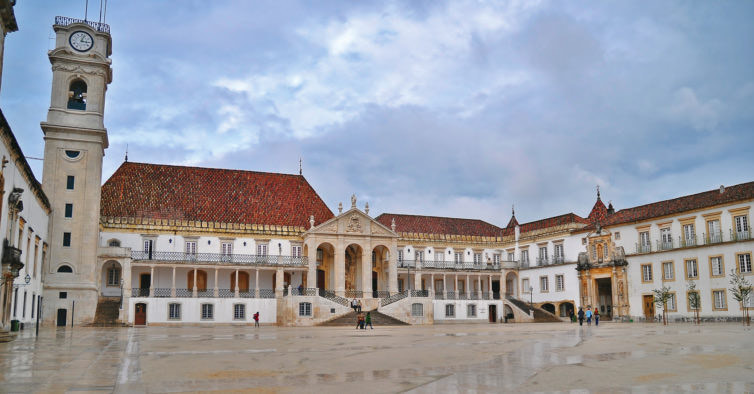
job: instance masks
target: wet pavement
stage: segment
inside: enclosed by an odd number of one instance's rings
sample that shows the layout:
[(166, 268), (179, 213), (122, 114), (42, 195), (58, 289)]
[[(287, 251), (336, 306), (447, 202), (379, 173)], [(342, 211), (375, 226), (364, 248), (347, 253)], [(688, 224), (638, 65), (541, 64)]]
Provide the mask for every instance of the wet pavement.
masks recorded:
[(365, 331), (341, 327), (289, 328), (267, 327), (181, 327), (41, 329), (39, 339), (29, 330), (22, 332), (14, 342), (0, 344), (0, 392), (188, 392), (199, 391), (314, 392), (577, 392), (754, 392), (754, 331), (737, 324), (671, 325), (607, 323), (597, 327), (577, 326), (567, 323), (546, 324), (461, 324), (420, 327), (381, 327)]

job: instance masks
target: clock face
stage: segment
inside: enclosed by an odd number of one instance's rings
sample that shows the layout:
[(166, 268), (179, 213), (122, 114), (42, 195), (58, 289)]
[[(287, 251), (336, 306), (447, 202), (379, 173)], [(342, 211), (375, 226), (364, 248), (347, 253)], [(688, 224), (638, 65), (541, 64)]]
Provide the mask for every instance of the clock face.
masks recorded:
[(70, 35), (69, 40), (71, 47), (78, 51), (83, 52), (87, 51), (92, 48), (93, 44), (93, 40), (92, 36), (88, 33), (84, 31), (76, 31)]

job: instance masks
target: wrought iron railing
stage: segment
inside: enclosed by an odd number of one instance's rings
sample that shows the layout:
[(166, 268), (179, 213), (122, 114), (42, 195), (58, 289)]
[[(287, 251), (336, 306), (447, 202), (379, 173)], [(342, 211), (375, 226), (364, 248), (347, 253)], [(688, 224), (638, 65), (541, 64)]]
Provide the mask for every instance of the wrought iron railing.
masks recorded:
[(467, 296), (465, 292), (458, 292), (457, 297), (458, 300), (466, 300), (467, 298)]
[(552, 263), (555, 264), (561, 264), (565, 262), (564, 256), (560, 255), (557, 255), (552, 257)]
[(272, 298), (276, 298), (275, 291), (274, 289), (259, 289), (259, 298), (268, 299)]
[(193, 290), (191, 289), (178, 289), (177, 287), (176, 292), (176, 297), (186, 298), (189, 297), (193, 297)]
[(390, 296), (390, 295), (389, 291), (379, 291), (377, 290), (372, 292), (372, 297), (375, 298), (386, 298)]
[(290, 292), (291, 295), (298, 296), (316, 296), (317, 294), (317, 289), (315, 288), (292, 288)]
[(212, 298), (216, 295), (215, 294), (213, 289), (204, 289), (200, 290), (197, 290), (197, 297), (204, 298)]
[(636, 247), (637, 253), (649, 253), (652, 251), (651, 244), (638, 244), (637, 242)]
[(150, 294), (149, 288), (132, 288), (132, 297), (148, 297)]
[(107, 33), (110, 33), (110, 28), (108, 24), (84, 20), (67, 17), (59, 16), (55, 16), (55, 25), (66, 26), (77, 23), (81, 23), (85, 24), (89, 26), (96, 31)]
[(399, 292), (381, 300), (380, 304), (381, 306), (385, 306), (398, 301), (407, 297), (408, 295), (408, 291), (401, 291), (403, 292)]
[(706, 243), (709, 244), (714, 244), (723, 242), (723, 236), (721, 231), (716, 231), (718, 232), (713, 232), (709, 234), (706, 238)]
[(435, 294), (435, 299), (442, 300), (446, 299), (445, 298), (445, 295), (443, 291), (436, 291)]
[(674, 249), (673, 248), (673, 243), (672, 238), (671, 240), (663, 241), (657, 241), (657, 250), (661, 250), (661, 251)]
[(398, 268), (413, 269), (417, 268), (422, 269), (432, 269), (455, 270), (500, 270), (502, 266), (500, 262), (491, 262), (485, 263), (444, 261), (438, 260), (422, 260), (418, 261), (412, 260), (402, 260), (398, 262)]
[(227, 289), (218, 289), (218, 297), (221, 298), (231, 298), (235, 297), (235, 290)]
[(489, 292), (482, 292), (482, 298), (480, 299), (487, 300), (491, 299), (491, 293)]
[(739, 231), (735, 231), (731, 230), (731, 239), (735, 241), (739, 241), (752, 239), (751, 238), (751, 233), (750, 229), (746, 229), (748, 230)]
[(319, 296), (321, 297), (342, 305), (344, 306), (351, 307), (350, 302), (347, 298), (341, 297), (335, 294), (334, 291), (327, 290), (323, 289), (319, 289)]
[(697, 246), (697, 240), (696, 236), (692, 236), (688, 237), (679, 237), (679, 243), (680, 247), (690, 247)]
[(478, 291), (472, 291), (470, 292), (469, 293), (469, 299), (474, 300), (479, 298), (480, 294)]
[(171, 297), (172, 295), (172, 289), (170, 288), (154, 288), (153, 291), (153, 297)]
[(672, 240), (667, 241), (657, 240), (655, 244), (656, 248), (652, 248), (651, 244), (644, 244), (636, 243), (636, 253), (650, 253), (654, 251), (663, 251), (682, 248), (687, 248), (700, 246), (704, 246), (728, 242), (746, 241), (751, 239), (751, 231), (748, 229), (741, 231), (737, 231), (730, 229), (728, 237), (721, 231), (716, 231), (709, 233), (705, 233), (688, 237), (684, 236), (678, 237), (677, 243)]
[(307, 257), (275, 255), (256, 255), (238, 254), (204, 253), (168, 252), (158, 251), (131, 251), (131, 258), (135, 261), (165, 262), (181, 264), (182, 263), (192, 264), (197, 263), (218, 264), (239, 265), (252, 265), (261, 266), (270, 265), (275, 266), (298, 267), (307, 265)]
[(543, 266), (550, 265), (550, 260), (546, 257), (537, 257), (536, 260), (537, 266)]
[(344, 292), (345, 299), (346, 298), (350, 298), (348, 299), (355, 298), (362, 298), (363, 296), (363, 291), (348, 289)]
[(429, 295), (429, 291), (427, 290), (412, 290), (410, 291), (411, 297), (428, 297)]
[(456, 292), (450, 291), (446, 292), (445, 293), (445, 299), (451, 300), (455, 300), (456, 298)]

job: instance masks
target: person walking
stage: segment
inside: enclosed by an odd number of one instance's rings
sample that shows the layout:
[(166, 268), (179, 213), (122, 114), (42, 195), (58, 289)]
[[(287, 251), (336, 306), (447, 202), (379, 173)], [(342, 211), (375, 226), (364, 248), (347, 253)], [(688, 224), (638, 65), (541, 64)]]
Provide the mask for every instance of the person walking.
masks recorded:
[(372, 329), (374, 329), (372, 324), (370, 311), (369, 313), (368, 311), (366, 314), (365, 320), (365, 324), (364, 328), (365, 330), (367, 325)]
[(600, 318), (599, 308), (597, 307), (594, 312), (595, 324), (597, 327), (599, 324), (599, 316)]
[(364, 315), (361, 313), (360, 312), (357, 316), (357, 324), (356, 329), (364, 329), (364, 325), (365, 319)]
[(587, 310), (585, 314), (588, 327), (589, 326), (591, 325), (591, 321), (593, 314), (592, 310), (591, 312), (591, 306), (590, 308), (588, 305)]
[(255, 323), (255, 327), (259, 327), (259, 314), (258, 310), (255, 314), (254, 312), (253, 318)]
[(579, 307), (578, 314), (577, 313), (578, 317), (579, 325), (582, 326), (583, 326), (584, 319), (585, 315), (584, 311), (582, 307)]

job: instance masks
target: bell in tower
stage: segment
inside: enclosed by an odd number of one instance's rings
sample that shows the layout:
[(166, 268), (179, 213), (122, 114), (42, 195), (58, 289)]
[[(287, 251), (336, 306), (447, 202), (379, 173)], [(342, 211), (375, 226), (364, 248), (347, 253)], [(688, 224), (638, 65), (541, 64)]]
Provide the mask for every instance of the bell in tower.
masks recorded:
[[(49, 223), (50, 247), (44, 282), (45, 290), (54, 294), (65, 293), (66, 297), (51, 297), (45, 304), (45, 316), (53, 319), (65, 309), (64, 315), (76, 325), (93, 321), (98, 299), (98, 257), (100, 194), (103, 155), (108, 145), (107, 131), (104, 125), (104, 111), (107, 86), (112, 81), (111, 56), (112, 46), (109, 25), (64, 17), (56, 17), (53, 27), (56, 35), (56, 46), (48, 54), (53, 73), (50, 105), (46, 121), (41, 123), (45, 144), (42, 187), (51, 202), (52, 210)], [(74, 316), (72, 306), (74, 301), (76, 306)]]

